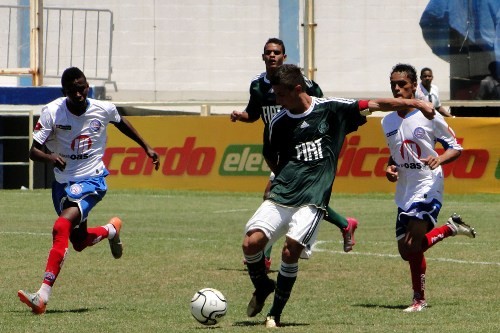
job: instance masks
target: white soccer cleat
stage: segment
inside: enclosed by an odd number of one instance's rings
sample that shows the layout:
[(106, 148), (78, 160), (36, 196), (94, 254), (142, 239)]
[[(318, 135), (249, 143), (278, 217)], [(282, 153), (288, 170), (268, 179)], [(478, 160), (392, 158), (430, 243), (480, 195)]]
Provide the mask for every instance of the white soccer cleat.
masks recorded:
[(423, 310), (427, 307), (427, 304), (425, 300), (423, 299), (417, 300), (419, 299), (413, 299), (413, 303), (410, 306), (403, 310), (403, 312), (419, 312)]
[(278, 318), (274, 316), (268, 316), (266, 317), (265, 326), (267, 328), (276, 328), (281, 326), (280, 323), (279, 318)]
[(46, 309), (46, 302), (42, 299), (38, 293), (30, 293), (23, 290), (19, 290), (18, 292), (18, 296), (21, 302), (25, 303), (25, 304), (31, 308), (33, 313), (36, 314), (41, 314), (45, 313)]
[(463, 222), (462, 218), (458, 214), (454, 213), (447, 221), (447, 222), (448, 227), (453, 231), (453, 236), (460, 235), (464, 235), (471, 238), (475, 238), (476, 234), (474, 228), (467, 224)]

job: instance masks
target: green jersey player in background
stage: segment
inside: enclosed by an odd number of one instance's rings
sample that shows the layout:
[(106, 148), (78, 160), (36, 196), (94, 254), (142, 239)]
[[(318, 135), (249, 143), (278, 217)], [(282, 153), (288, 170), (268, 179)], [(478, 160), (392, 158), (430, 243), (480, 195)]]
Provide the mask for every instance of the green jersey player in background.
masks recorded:
[[(328, 206), (340, 151), (346, 135), (366, 122), (365, 116), (372, 111), (406, 110), (418, 108), (430, 119), (435, 115), (431, 103), (413, 99), (395, 99), (359, 100), (324, 98), (318, 98), (308, 95), (303, 74), (298, 66), (285, 64), (279, 67), (270, 80), (278, 102), (284, 108), (271, 121), (265, 132), (263, 154), (271, 170), (276, 174), (271, 184), (269, 195), (246, 224), (242, 247), (244, 256), (247, 261), (248, 272), (255, 289), (247, 308), (247, 315), (252, 318), (262, 311), (266, 298), (275, 291), (274, 300), (265, 322), (266, 327), (279, 327), (282, 312), (289, 298), (298, 273), (298, 261), (302, 252), (313, 244), (317, 236), (319, 225)], [(280, 267), (276, 283), (265, 273), (264, 250), (268, 244), (273, 244), (280, 236), (285, 236)]]
[[(233, 111), (231, 115), (231, 121), (235, 122), (238, 121), (250, 123), (254, 122), (261, 118), (266, 128), (275, 115), (280, 111), (281, 107), (276, 101), (276, 97), (271, 85), (269, 79), (283, 63), (286, 59), (285, 46), (282, 40), (275, 38), (271, 38), (266, 41), (262, 57), (266, 67), (266, 71), (253, 78), (250, 87), (250, 98), (245, 111)], [(358, 222), (355, 218), (349, 217), (346, 218), (334, 211), (331, 207), (327, 207), (325, 219), (338, 227), (342, 232), (344, 244), (343, 247), (345, 252), (350, 252), (355, 244), (354, 235)], [(322, 91), (317, 83), (304, 77), (307, 95), (318, 97), (323, 97)], [(271, 263), (271, 253), (272, 247), (269, 247), (265, 253), (267, 269), (269, 270)], [(271, 182), (274, 177), (274, 173), (272, 173), (266, 187), (264, 194), (264, 200), (268, 197)], [(304, 258), (308, 257), (310, 253), (305, 253)]]

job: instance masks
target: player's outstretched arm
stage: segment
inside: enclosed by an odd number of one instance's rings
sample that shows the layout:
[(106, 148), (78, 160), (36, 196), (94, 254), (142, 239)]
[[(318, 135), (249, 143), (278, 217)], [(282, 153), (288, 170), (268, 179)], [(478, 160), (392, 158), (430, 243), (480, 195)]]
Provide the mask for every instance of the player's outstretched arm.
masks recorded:
[(383, 98), (381, 99), (376, 99), (368, 101), (368, 106), (371, 112), (376, 111), (403, 111), (407, 110), (418, 109), (423, 113), (425, 117), (429, 119), (433, 119), (436, 112), (432, 103), (416, 99), (389, 98)]
[(437, 169), (436, 168), (440, 165), (441, 165), (453, 162), (455, 160), (461, 155), (461, 151), (452, 148), (448, 148), (442, 155), (434, 156), (429, 156), (420, 160), (429, 166), (431, 170)]
[(114, 123), (117, 128), (125, 135), (133, 140), (141, 146), (145, 151), (148, 156), (152, 159), (155, 166), (155, 170), (159, 170), (160, 164), (157, 152), (151, 148), (147, 142), (143, 139), (137, 131), (132, 125), (125, 117), (121, 117), (121, 121), (118, 123)]

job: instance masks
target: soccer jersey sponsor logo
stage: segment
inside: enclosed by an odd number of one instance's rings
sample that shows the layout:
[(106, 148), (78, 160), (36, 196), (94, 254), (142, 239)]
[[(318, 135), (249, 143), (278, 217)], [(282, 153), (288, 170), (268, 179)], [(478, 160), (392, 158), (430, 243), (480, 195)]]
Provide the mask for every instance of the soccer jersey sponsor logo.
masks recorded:
[(386, 133), (386, 137), (390, 137), (394, 135), (399, 131), (397, 130), (393, 130), (395, 131), (392, 131), (388, 133)]
[(322, 138), (320, 138), (314, 141), (302, 143), (295, 146), (296, 151), (297, 153), (296, 158), (299, 160), (309, 161), (318, 160), (323, 158), (323, 152), (321, 144)]
[(66, 125), (56, 124), (56, 126), (54, 126), (58, 129), (65, 130), (71, 130), (72, 126), (71, 128), (71, 125)]
[(81, 135), (72, 140), (71, 147), (71, 149), (77, 153), (82, 153), (87, 150), (89, 150), (92, 146), (92, 141), (90, 137), (86, 135)]
[(281, 106), (279, 105), (274, 105), (270, 106), (262, 106), (262, 112), (263, 120), (265, 124), (269, 124), (272, 118), (281, 110)]

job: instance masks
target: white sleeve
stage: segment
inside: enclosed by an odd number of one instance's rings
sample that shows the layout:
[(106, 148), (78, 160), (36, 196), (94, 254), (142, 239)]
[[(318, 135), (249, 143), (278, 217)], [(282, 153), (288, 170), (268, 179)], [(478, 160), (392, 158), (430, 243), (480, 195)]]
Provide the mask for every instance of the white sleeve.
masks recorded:
[(445, 149), (451, 148), (457, 150), (463, 150), (462, 146), (457, 142), (456, 136), (454, 132), (451, 127), (447, 124), (442, 115), (436, 113), (433, 121), (434, 123), (434, 131), (436, 139)]
[(53, 130), (54, 121), (49, 111), (48, 107), (44, 106), (41, 111), (41, 115), (34, 129), (33, 134), (33, 139), (39, 143), (44, 144), (51, 134)]

